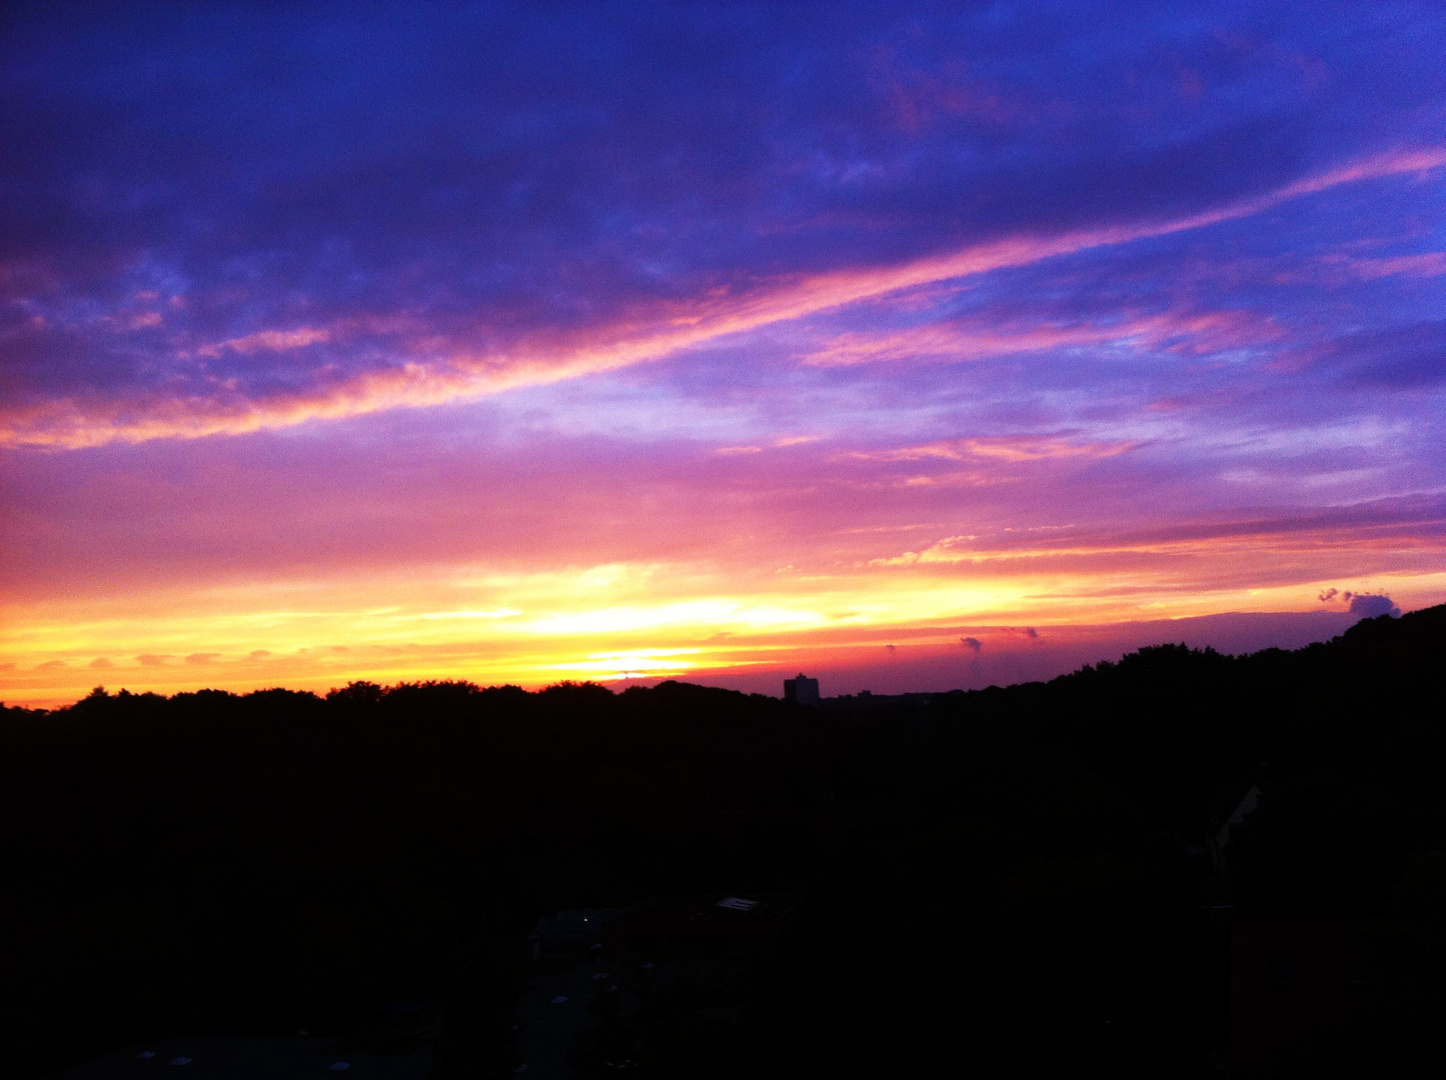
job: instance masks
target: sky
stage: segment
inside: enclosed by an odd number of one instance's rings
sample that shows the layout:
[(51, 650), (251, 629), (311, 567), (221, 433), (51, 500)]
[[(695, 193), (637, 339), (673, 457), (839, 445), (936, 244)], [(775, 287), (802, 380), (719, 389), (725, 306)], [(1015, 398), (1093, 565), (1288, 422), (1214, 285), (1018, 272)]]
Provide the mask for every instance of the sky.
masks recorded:
[(785, 674), (819, 674), (824, 694), (940, 690), (1046, 677), (1161, 640), (1238, 651), (1329, 638), (1362, 617), (1446, 602), (1446, 65), (1446, 10), (1438, 3), (617, 3), (569, 4), (7, 4), (0, 21), (0, 700), (56, 706), (101, 685), (162, 692), (457, 678), (534, 687), (574, 678), (624, 685), (670, 677), (778, 694)]

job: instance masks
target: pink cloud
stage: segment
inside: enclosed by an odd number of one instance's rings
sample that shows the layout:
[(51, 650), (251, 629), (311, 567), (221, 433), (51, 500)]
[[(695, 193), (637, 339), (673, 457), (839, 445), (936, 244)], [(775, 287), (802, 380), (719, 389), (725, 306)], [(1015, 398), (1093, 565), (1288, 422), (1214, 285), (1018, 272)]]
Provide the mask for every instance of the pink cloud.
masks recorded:
[(1000, 325), (997, 321), (980, 318), (964, 322), (931, 325), (883, 334), (845, 333), (805, 355), (804, 362), (818, 367), (884, 362), (958, 362), (1019, 353), (1114, 343), (1126, 343), (1195, 355), (1261, 344), (1280, 338), (1280, 330), (1270, 320), (1245, 311), (1168, 313), (1073, 325)]
[(1103, 443), (1074, 443), (1061, 438), (1042, 436), (1004, 436), (941, 440), (919, 445), (886, 450), (852, 452), (847, 456), (864, 460), (889, 461), (911, 461), (933, 459), (961, 461), (977, 458), (994, 459), (1009, 462), (1024, 462), (1052, 458), (1094, 458), (1111, 457), (1132, 450), (1135, 444), (1127, 442)]
[(266, 330), (200, 347), (196, 351), (199, 356), (218, 357), (224, 349), (243, 354), (249, 354), (259, 351), (282, 351), (332, 341), (333, 333), (330, 329), (306, 327), (288, 331)]
[(1371, 280), (1393, 276), (1420, 277), (1432, 277), (1446, 274), (1446, 252), (1430, 252), (1421, 254), (1378, 258), (1362, 258), (1340, 255), (1328, 257), (1322, 260), (1328, 270), (1341, 272), (1358, 280)]
[(887, 107), (895, 126), (911, 135), (918, 135), (934, 127), (943, 117), (961, 118), (993, 125), (1015, 124), (1034, 120), (1034, 111), (1017, 98), (1011, 98), (980, 80), (969, 78), (958, 61), (926, 69), (898, 65), (892, 49), (883, 49), (876, 52), (872, 66), (871, 81), (887, 103)]

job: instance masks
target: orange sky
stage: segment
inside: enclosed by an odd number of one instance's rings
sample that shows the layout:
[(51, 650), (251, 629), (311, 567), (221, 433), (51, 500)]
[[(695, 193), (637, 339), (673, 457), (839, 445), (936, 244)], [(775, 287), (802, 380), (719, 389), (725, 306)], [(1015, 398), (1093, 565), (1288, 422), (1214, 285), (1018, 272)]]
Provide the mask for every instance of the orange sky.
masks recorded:
[(272, 41), (265, 26), (194, 19), (155, 34), (103, 19), (0, 41), (0, 105), (29, 142), (0, 164), (0, 700), (50, 707), (97, 686), (162, 691), (450, 678), (536, 687), (564, 679), (690, 678), (771, 692), (798, 669), (827, 674), (824, 691), (943, 689), (1046, 676), (1176, 634), (1228, 649), (1304, 643), (1374, 613), (1446, 602), (1446, 228), (1438, 62), (1419, 48), (1420, 21), (1385, 16), (1283, 30), (1260, 5), (1225, 6), (1215, 26), (1129, 13), (1118, 25), (1031, 26), (964, 10), (925, 33), (892, 8), (804, 32), (777, 12), (655, 23), (522, 20), (541, 37), (449, 25), (450, 11), (346, 29), (354, 54), (319, 47), (331, 30)]

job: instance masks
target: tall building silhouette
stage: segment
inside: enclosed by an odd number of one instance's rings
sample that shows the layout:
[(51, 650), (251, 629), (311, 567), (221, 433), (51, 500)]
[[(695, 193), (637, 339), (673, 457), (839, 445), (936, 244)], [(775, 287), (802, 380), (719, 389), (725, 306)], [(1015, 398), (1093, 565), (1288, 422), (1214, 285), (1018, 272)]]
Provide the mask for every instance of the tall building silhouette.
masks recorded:
[(800, 673), (796, 678), (784, 680), (784, 700), (800, 705), (817, 706), (820, 700), (818, 680), (804, 675)]

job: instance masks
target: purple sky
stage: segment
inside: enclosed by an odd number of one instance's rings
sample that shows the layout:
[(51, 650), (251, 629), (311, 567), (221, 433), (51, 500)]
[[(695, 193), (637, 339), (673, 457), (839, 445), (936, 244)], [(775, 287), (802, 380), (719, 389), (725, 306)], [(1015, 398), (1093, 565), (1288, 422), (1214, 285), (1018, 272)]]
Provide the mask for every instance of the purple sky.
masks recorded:
[[(455, 676), (536, 685), (561, 678), (675, 675), (763, 687), (803, 663), (828, 671), (838, 691), (881, 676), (910, 648), (930, 689), (1046, 674), (1148, 640), (1159, 620), (1190, 618), (1205, 642), (1287, 643), (1340, 629), (1362, 593), (1408, 608), (1444, 601), (1446, 310), (1446, 13), (1439, 4), (587, 4), (569, 5), (7, 4), (0, 39), (0, 544), (4, 578), (0, 695), (11, 701), (66, 701), (101, 680), (159, 689)], [(998, 627), (1052, 627), (1055, 652)]]

